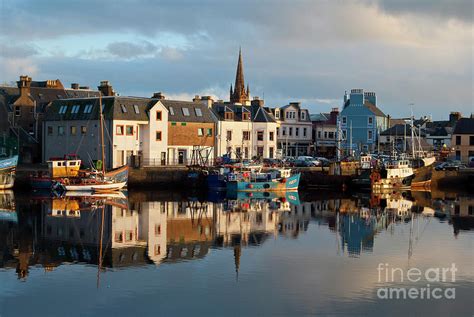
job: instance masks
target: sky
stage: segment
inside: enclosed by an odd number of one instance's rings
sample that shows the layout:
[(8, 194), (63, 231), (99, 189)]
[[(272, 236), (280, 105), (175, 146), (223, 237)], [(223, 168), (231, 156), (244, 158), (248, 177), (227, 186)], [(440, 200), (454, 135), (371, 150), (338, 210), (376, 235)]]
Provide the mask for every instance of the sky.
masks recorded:
[(333, 107), (341, 107), (344, 91), (359, 87), (376, 93), (378, 106), (393, 117), (410, 116), (412, 106), (415, 116), (427, 115), (437, 119), (447, 119), (450, 111), (461, 111), (465, 116), (474, 113), (474, 91), (473, 87), (474, 59), (473, 2), (469, 0), (363, 0), (263, 1), (191, 0), (178, 1), (126, 0), (119, 1), (69, 0), (0, 0), (0, 83), (11, 83), (24, 73), (35, 80), (58, 79), (68, 86), (72, 83), (95, 87), (103, 80), (108, 80), (120, 95), (149, 96), (161, 90), (168, 99), (190, 100), (196, 95), (211, 95), (219, 99), (229, 100), (229, 86), (234, 82), (239, 47), (243, 52), (245, 80), (250, 86), (250, 94), (264, 99), (267, 106), (282, 106), (291, 101), (299, 101), (313, 113), (329, 111)]

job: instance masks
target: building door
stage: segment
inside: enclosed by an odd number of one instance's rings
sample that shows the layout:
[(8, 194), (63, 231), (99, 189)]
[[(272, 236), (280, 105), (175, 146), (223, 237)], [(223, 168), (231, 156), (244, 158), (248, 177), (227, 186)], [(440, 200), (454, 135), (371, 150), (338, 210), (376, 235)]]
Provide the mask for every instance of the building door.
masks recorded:
[(186, 150), (178, 150), (178, 164), (185, 164), (186, 158)]
[(274, 149), (275, 148), (271, 147), (269, 149), (269, 158), (273, 158), (274, 156)]
[(161, 165), (166, 165), (166, 152), (161, 152)]
[(133, 151), (128, 151), (130, 150), (126, 151), (126, 164), (130, 164), (131, 162), (131, 158), (133, 154)]
[(124, 165), (123, 160), (123, 152), (125, 152), (121, 150), (117, 150), (116, 153), (116, 158), (117, 166), (121, 166)]
[(259, 147), (261, 146), (257, 147), (257, 156), (259, 157), (263, 157), (264, 153), (264, 147)]

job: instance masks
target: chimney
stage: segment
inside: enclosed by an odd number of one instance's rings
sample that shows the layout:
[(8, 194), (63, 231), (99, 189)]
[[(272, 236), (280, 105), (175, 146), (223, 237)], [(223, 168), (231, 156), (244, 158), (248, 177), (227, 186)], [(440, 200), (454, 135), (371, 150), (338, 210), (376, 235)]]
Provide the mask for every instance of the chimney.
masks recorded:
[(155, 92), (152, 97), (153, 98), (161, 100), (164, 100), (165, 99), (165, 95), (161, 92)]
[(264, 105), (264, 101), (263, 99), (259, 99), (258, 95), (257, 97), (256, 95), (251, 102), (251, 105), (254, 106), (258, 106), (263, 107)]
[(195, 95), (194, 99), (193, 97), (193, 102), (197, 102), (201, 101), (201, 99), (199, 95)]
[(214, 101), (211, 96), (202, 96), (201, 98), (201, 102), (209, 108), (211, 108), (214, 102)]
[(98, 86), (98, 90), (102, 93), (103, 96), (114, 96), (115, 94), (115, 93), (112, 87), (109, 83), (109, 81), (101, 81), (100, 84), (100, 86)]
[(330, 122), (335, 124), (337, 122), (337, 118), (339, 114), (339, 109), (337, 107), (333, 107), (335, 108), (332, 108), (330, 114), (330, 119), (329, 117)]
[(79, 84), (77, 83), (71, 83), (71, 89), (77, 90), (78, 88), (79, 90)]
[(31, 77), (25, 75), (21, 75), (23, 76), (20, 76), (20, 80), (17, 83), (18, 87), (20, 91), (20, 96), (26, 96), (30, 94), (31, 78)]
[(79, 89), (84, 90), (90, 90), (90, 87), (88, 86), (80, 86)]
[(451, 112), (449, 116), (449, 121), (451, 124), (455, 124), (458, 120), (462, 118), (462, 116), (460, 112)]

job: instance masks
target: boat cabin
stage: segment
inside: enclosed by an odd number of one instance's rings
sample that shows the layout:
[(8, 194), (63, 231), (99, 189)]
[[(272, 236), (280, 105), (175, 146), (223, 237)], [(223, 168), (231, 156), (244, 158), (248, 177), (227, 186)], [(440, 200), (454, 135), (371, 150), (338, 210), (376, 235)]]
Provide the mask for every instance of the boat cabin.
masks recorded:
[(77, 177), (80, 169), (81, 161), (80, 159), (71, 159), (55, 158), (51, 158), (48, 162), (47, 160), (49, 170), (52, 178), (67, 177)]

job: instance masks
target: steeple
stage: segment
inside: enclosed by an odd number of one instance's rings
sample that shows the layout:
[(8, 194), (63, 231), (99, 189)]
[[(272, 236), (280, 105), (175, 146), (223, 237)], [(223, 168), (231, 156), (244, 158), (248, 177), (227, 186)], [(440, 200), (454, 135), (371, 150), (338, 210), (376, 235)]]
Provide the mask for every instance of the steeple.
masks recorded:
[(245, 85), (243, 69), (243, 65), (241, 49), (239, 49), (239, 53), (238, 62), (235, 81), (234, 89), (230, 94), (230, 102), (235, 103), (245, 103), (245, 101), (249, 101), (249, 89), (247, 85), (247, 90), (246, 92)]

